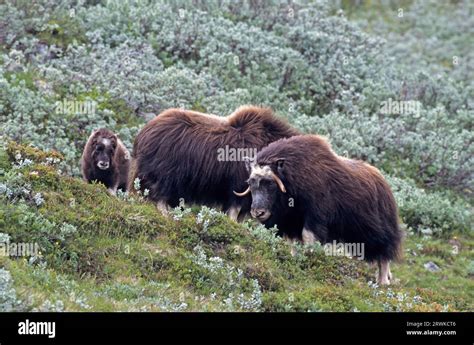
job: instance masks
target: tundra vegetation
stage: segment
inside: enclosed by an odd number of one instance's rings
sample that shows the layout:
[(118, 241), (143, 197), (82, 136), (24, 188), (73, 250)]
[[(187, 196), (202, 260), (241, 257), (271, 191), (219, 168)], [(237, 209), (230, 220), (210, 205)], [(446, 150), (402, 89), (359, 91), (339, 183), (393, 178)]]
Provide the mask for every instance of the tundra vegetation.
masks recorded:
[[(472, 192), (474, 166), (473, 121), (474, 70), (473, 1), (394, 1), (372, 5), (364, 1), (321, 1), (280, 3), (276, 1), (216, 3), (108, 1), (3, 1), (0, 6), (0, 311), (120, 311), (473, 311), (474, 291)], [(382, 170), (393, 190), (406, 234), (402, 262), (391, 267), (397, 281), (389, 287), (378, 287), (373, 280), (374, 268), (359, 260), (327, 255), (320, 245), (292, 247), (272, 231), (250, 220), (239, 224), (210, 207), (177, 208), (164, 218), (142, 193), (109, 195), (103, 185), (85, 183), (80, 177), (80, 156), (91, 130), (104, 127), (116, 132), (129, 150), (139, 129), (156, 114), (172, 106), (226, 116), (243, 104), (268, 106), (302, 132), (326, 135), (337, 154), (365, 160)], [(37, 243), (41, 249), (38, 255), (23, 257), (1, 255), (14, 243)]]

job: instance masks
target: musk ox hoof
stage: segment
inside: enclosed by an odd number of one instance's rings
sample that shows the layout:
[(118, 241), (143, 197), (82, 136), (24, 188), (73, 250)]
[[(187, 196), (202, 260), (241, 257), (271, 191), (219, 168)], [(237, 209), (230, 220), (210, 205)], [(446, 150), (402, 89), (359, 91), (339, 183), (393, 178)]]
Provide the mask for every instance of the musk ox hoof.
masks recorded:
[(386, 286), (391, 284), (391, 281), (387, 278), (383, 278), (378, 280), (378, 284), (381, 286)]

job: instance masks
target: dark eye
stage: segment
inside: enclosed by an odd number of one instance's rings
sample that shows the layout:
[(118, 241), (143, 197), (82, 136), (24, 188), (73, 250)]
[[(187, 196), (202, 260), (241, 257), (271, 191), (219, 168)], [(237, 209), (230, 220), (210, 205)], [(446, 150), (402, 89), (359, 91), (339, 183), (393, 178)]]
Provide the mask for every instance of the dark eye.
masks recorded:
[(255, 178), (251, 178), (247, 180), (248, 185), (253, 188), (256, 188), (258, 182)]

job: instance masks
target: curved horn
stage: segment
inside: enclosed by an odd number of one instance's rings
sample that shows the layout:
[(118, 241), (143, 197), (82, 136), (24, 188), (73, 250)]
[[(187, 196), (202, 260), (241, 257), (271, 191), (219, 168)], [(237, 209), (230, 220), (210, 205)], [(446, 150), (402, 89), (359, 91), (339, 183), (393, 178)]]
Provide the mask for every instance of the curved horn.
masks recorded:
[(240, 197), (246, 196), (246, 195), (250, 193), (250, 187), (248, 187), (245, 191), (240, 193), (233, 191), (234, 194)]
[(272, 176), (275, 181), (280, 189), (282, 191), (280, 192), (286, 193), (286, 189), (283, 183), (279, 177), (274, 173), (272, 171)]

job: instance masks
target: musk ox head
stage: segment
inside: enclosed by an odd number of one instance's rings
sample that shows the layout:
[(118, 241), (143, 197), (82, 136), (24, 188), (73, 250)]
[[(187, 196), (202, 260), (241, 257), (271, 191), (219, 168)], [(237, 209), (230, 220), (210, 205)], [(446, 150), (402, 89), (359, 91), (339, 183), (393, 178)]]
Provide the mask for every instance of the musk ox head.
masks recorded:
[(113, 160), (117, 146), (117, 139), (116, 135), (112, 132), (106, 129), (100, 129), (92, 134), (91, 143), (91, 149), (90, 154), (93, 165), (100, 169), (105, 171), (111, 169), (113, 164)]
[[(234, 192), (237, 196), (244, 196), (251, 193), (252, 197), (251, 211), (251, 215), (262, 223), (267, 221), (277, 209), (276, 205), (281, 198), (282, 193), (286, 193), (286, 189), (282, 181), (276, 173), (282, 174), (284, 161), (283, 159), (279, 159), (273, 165), (259, 165), (252, 161), (247, 161), (247, 168), (249, 171), (250, 176), (247, 181), (249, 186), (244, 192), (240, 193)], [(272, 171), (272, 166), (278, 172)]]

